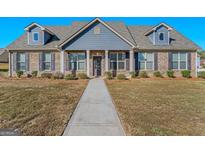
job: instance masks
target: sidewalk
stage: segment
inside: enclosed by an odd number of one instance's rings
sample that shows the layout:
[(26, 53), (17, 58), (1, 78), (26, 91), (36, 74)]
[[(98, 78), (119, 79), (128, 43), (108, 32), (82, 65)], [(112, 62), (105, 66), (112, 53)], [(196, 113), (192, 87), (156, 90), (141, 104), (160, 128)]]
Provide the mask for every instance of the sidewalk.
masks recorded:
[(119, 119), (112, 101), (111, 97), (103, 80), (104, 79), (97, 78), (89, 81), (88, 85), (83, 94), (73, 115), (70, 120), (68, 125), (65, 130), (63, 135), (66, 136), (120, 136), (125, 135)]

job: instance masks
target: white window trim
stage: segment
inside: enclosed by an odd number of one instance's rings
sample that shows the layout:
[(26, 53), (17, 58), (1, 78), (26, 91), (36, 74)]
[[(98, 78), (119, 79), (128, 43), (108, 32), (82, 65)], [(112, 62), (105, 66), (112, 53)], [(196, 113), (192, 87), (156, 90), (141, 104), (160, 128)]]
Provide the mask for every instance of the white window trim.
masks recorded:
[[(39, 42), (39, 32), (32, 32), (32, 38), (33, 42)], [(35, 34), (38, 34), (38, 40), (35, 40), (34, 37)]]
[[(180, 53), (184, 53), (182, 52), (177, 52), (178, 57), (177, 58), (178, 68), (176, 69), (171, 69), (174, 70), (178, 70), (176, 71), (183, 70), (188, 70), (188, 54), (189, 53), (185, 52), (186, 56), (186, 68), (184, 69), (180, 69), (180, 64), (181, 60), (180, 57)], [(172, 63), (174, 62), (172, 59)], [(175, 62), (176, 62), (176, 61), (175, 60)], [(173, 65), (174, 64), (172, 64), (172, 65)]]
[(153, 55), (153, 59), (152, 63), (153, 61), (152, 69), (147, 69), (147, 54), (148, 52), (138, 52), (141, 53), (145, 53), (145, 58), (144, 63), (145, 61), (145, 69), (140, 69), (140, 62), (142, 60), (140, 60), (138, 55), (138, 70), (142, 70), (147, 71), (148, 70), (149, 71), (154, 70), (155, 62), (154, 61), (154, 52), (150, 52), (148, 53), (152, 53)]
[[(82, 53), (69, 53), (71, 54), (77, 54), (77, 59), (76, 64), (77, 62), (77, 67), (76, 71), (85, 71), (86, 69), (86, 55), (84, 54), (85, 55), (85, 59), (84, 60), (80, 60), (78, 59), (78, 55)], [(80, 62), (84, 62), (84, 67), (85, 65), (84, 69), (79, 69), (79, 64)], [(68, 55), (68, 61), (67, 65), (70, 65), (70, 63), (76, 62), (74, 61), (69, 59), (69, 54)], [(68, 67), (69, 67), (70, 66), (68, 66)]]
[[(116, 59), (117, 67), (117, 71), (126, 71), (126, 66), (127, 68), (126, 63), (126, 53), (124, 52), (115, 52), (117, 53), (113, 52), (110, 52), (110, 54), (114, 54), (113, 53), (117, 55), (117, 61)], [(119, 53), (121, 53), (125, 55), (125, 59), (123, 60), (118, 60)], [(118, 61), (119, 62), (124, 62), (124, 69), (119, 69)], [(110, 63), (115, 62), (115, 60), (110, 60)], [(111, 67), (110, 70), (112, 70)], [(109, 65), (110, 65), (110, 64), (109, 63)]]
[[(17, 67), (17, 70), (20, 71), (24, 71), (25, 73), (26, 69), (26, 57), (25, 52), (21, 52), (17, 53), (17, 61), (16, 62), (18, 67), (19, 65), (19, 63), (25, 63), (25, 70), (21, 70), (21, 69)], [(20, 60), (19, 59), (18, 61), (19, 57), (18, 58), (19, 54), (24, 54), (25, 56), (25, 62), (21, 62)]]
[[(51, 64), (52, 66), (52, 61), (51, 52), (47, 52), (43, 54), (43, 71), (51, 71), (51, 66), (52, 68)], [(50, 54), (50, 69), (45, 69), (45, 63), (47, 63), (49, 62), (45, 61), (45, 54)]]

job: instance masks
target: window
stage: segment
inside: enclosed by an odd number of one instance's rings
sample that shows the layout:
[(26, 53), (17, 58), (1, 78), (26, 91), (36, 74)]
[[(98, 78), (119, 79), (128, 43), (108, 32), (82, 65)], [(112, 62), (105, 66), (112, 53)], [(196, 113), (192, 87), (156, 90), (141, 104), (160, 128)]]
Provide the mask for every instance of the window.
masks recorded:
[(154, 54), (152, 53), (140, 52), (138, 56), (138, 62), (139, 66), (138, 64), (139, 70), (153, 70), (154, 68)]
[(25, 71), (26, 69), (26, 62), (25, 53), (17, 53), (17, 70), (21, 71)]
[(124, 70), (125, 68), (125, 61), (126, 57), (125, 53), (110, 53), (110, 69), (113, 70)]
[(68, 54), (68, 61), (69, 61), (68, 63), (69, 67), (68, 65), (69, 70), (85, 70), (85, 53), (72, 53)]
[(164, 33), (160, 33), (159, 36), (159, 40), (162, 41), (164, 40)]
[(44, 53), (43, 58), (43, 69), (46, 71), (50, 71), (51, 69), (51, 53)]
[(33, 32), (33, 41), (38, 41), (39, 39), (39, 33), (37, 32)]
[(94, 34), (100, 34), (100, 27), (95, 27), (94, 30)]
[(180, 70), (184, 70), (187, 69), (187, 53), (183, 52), (179, 52), (175, 53), (172, 53), (172, 69)]

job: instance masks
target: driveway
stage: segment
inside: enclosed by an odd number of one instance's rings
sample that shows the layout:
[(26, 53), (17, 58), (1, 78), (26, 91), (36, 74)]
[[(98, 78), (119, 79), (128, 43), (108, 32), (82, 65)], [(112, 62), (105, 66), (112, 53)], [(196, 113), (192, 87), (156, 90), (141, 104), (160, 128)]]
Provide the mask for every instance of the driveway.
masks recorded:
[(120, 136), (125, 135), (125, 134), (116, 111), (110, 95), (105, 84), (103, 79), (99, 78), (97, 78), (89, 81), (88, 85), (83, 94), (74, 113), (69, 122), (65, 130), (63, 135), (66, 136)]

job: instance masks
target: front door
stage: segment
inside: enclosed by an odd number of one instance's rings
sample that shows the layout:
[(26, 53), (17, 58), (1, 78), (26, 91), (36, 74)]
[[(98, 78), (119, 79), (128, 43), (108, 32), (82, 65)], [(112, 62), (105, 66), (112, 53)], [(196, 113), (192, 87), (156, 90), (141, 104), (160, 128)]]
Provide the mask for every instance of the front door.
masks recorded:
[(102, 57), (100, 56), (97, 56), (93, 57), (93, 75), (96, 76), (101, 76), (101, 63)]

